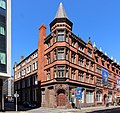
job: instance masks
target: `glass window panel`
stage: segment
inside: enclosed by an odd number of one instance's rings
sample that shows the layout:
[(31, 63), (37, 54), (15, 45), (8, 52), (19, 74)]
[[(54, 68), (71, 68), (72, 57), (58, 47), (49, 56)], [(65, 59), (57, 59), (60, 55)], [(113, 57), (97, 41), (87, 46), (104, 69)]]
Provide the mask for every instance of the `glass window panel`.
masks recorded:
[(58, 67), (58, 77), (64, 77), (64, 73), (65, 73), (64, 67)]
[(4, 0), (0, 0), (0, 7), (4, 9), (6, 9), (6, 4)]
[(1, 35), (5, 35), (5, 28), (2, 26), (0, 26), (0, 33)]
[(64, 31), (58, 31), (58, 41), (65, 41), (64, 35)]
[(64, 49), (58, 49), (58, 59), (65, 59), (64, 53)]
[(64, 35), (60, 35), (59, 37), (58, 35), (58, 41), (64, 41)]
[(2, 52), (0, 52), (0, 64), (6, 64), (6, 54)]

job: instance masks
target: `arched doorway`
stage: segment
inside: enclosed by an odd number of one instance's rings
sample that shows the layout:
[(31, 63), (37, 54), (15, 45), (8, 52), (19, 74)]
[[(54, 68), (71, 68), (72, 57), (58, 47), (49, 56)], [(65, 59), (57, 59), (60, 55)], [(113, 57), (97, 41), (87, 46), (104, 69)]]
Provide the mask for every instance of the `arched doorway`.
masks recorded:
[(65, 90), (63, 89), (59, 89), (57, 92), (57, 106), (65, 106), (66, 105), (66, 101)]

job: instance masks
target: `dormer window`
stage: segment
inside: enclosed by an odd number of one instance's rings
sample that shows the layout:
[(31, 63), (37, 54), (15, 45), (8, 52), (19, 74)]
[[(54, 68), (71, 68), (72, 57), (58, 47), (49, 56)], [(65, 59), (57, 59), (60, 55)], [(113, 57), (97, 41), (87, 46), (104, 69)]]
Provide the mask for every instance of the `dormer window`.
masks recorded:
[(62, 30), (58, 31), (58, 41), (65, 41), (64, 32), (65, 31)]
[(88, 53), (87, 54), (92, 57), (92, 50), (90, 49), (88, 49)]
[(79, 50), (83, 52), (84, 48), (83, 46), (79, 45), (78, 47), (78, 51)]

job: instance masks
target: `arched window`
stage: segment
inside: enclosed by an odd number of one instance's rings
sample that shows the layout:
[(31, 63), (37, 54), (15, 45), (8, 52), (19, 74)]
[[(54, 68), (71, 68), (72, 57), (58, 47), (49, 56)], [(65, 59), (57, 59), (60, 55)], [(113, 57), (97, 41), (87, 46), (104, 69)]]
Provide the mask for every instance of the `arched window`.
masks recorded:
[(112, 94), (111, 90), (108, 94), (108, 101), (111, 102), (112, 102)]

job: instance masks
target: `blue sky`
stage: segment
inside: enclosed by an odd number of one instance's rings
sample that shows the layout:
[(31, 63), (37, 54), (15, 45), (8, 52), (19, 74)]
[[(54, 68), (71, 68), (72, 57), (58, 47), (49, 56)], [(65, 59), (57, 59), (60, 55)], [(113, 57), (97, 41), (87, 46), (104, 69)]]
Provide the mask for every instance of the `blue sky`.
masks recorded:
[(97, 47), (99, 48), (101, 47), (104, 53), (106, 51), (109, 57), (113, 56), (116, 60), (120, 62), (120, 51), (119, 53), (120, 47), (120, 0), (33, 0), (35, 1), (29, 0), (12, 0), (12, 69), (14, 65), (14, 62), (20, 62), (20, 56), (22, 55), (26, 57), (36, 49), (37, 49), (38, 41), (38, 28), (39, 28), (41, 24), (45, 24), (47, 27), (47, 35), (50, 33), (49, 28), (49, 23), (53, 20), (55, 16), (60, 3), (61, 2), (62, 2), (68, 17), (73, 23), (73, 33), (80, 36), (84, 41), (87, 41), (90, 36), (93, 44), (95, 42)]

